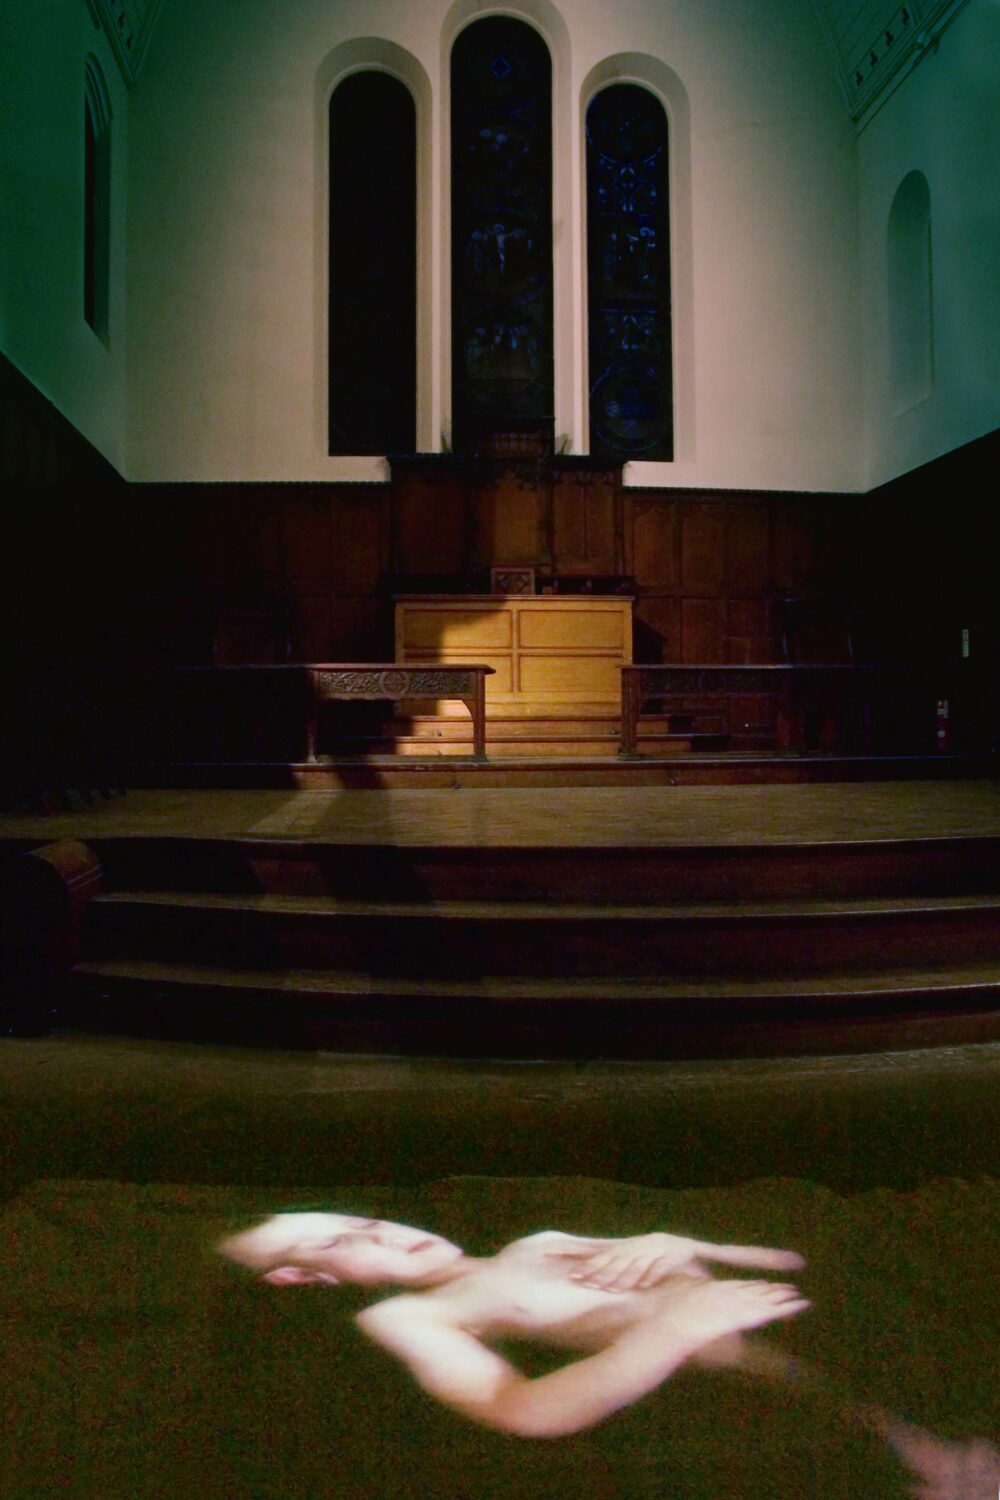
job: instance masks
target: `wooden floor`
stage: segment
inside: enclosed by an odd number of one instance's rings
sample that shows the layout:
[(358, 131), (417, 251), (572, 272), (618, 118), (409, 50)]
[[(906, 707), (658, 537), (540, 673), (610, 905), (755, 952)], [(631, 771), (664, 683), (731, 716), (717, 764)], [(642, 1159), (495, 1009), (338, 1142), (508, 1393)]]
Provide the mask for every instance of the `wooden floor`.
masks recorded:
[(690, 845), (740, 845), (960, 838), (1000, 835), (1000, 781), (975, 780), (814, 785), (532, 788), (364, 791), (142, 790), (47, 817), (30, 813), (0, 814), (0, 846), (77, 838), (233, 838), (313, 840), (365, 845), (544, 848), (615, 848)]

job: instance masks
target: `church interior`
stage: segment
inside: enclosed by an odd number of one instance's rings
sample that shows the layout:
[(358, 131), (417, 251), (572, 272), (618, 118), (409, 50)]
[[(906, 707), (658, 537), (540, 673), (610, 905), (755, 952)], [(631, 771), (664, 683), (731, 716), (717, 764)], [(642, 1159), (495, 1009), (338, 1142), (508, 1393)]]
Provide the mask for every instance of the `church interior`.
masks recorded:
[[(1000, 625), (995, 594), (995, 475), (1000, 454), (1000, 4), (992, 0), (396, 0), (62, 0), (47, 9), (12, 0), (0, 16), (6, 83), (0, 105), (0, 407), (6, 543), (0, 766), (0, 1256), (10, 1375), (0, 1459), (11, 1497), (411, 1497), (835, 1496), (994, 1500), (1000, 1481), (996, 1364), (1000, 1061)], [(692, 1365), (594, 1429), (546, 1443), (486, 1430), (442, 1409), (357, 1332), (351, 1287), (274, 1291), (213, 1253), (224, 1233), (301, 1206), (424, 1226), (483, 1256), (540, 1229), (614, 1239), (656, 1230), (799, 1251), (808, 1313), (760, 1333), (763, 1345), (827, 1369), (837, 1384), (789, 1392)], [(910, 1467), (845, 1411), (841, 1390), (917, 1425), (927, 1446)], [(538, 1379), (549, 1355), (528, 1345), (511, 1358)]]

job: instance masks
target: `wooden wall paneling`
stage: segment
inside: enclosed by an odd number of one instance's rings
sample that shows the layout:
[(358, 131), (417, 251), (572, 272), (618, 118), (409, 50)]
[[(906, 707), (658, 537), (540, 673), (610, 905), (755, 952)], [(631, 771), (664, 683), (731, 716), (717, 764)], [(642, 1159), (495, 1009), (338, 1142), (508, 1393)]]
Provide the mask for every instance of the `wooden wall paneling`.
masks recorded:
[(292, 593), (329, 591), (333, 582), (333, 498), (330, 492), (293, 491), (282, 498), (280, 517), (282, 540), (282, 571), (286, 585)]
[(587, 574), (611, 576), (624, 571), (624, 551), (621, 535), (621, 509), (620, 488), (614, 473), (576, 469), (556, 473), (552, 496), (553, 518), (553, 544), (555, 571), (562, 576)]
[(706, 599), (685, 597), (681, 602), (681, 661), (687, 663), (720, 663), (725, 661), (725, 622), (726, 602), (723, 598)]
[(775, 638), (773, 628), (773, 602), (766, 598), (729, 597), (727, 601), (727, 660), (736, 663), (767, 663), (780, 660), (780, 645)]
[(398, 575), (436, 575), (461, 574), (466, 568), (467, 522), (464, 489), (458, 475), (438, 467), (431, 469), (393, 465), (392, 502), (392, 569)]
[(810, 523), (812, 516), (803, 504), (792, 505), (779, 502), (772, 514), (771, 547), (771, 583), (777, 593), (792, 597), (799, 596), (813, 584), (815, 573), (815, 546), (813, 533)]
[(129, 664), (139, 666), (148, 663), (156, 665), (206, 665), (212, 661), (217, 608), (215, 596), (200, 592), (180, 593), (150, 589), (144, 598), (144, 619), (136, 624), (137, 649)]
[(336, 596), (330, 600), (330, 648), (327, 660), (349, 662), (390, 661), (394, 659), (393, 623), (391, 604), (388, 600), (365, 596), (350, 597)]
[(630, 545), (626, 555), (625, 572), (635, 576), (640, 587), (655, 593), (677, 593), (680, 581), (680, 559), (679, 524), (681, 505), (678, 501), (665, 497), (631, 497), (626, 493), (626, 538)]
[(634, 628), (634, 656), (636, 661), (657, 664), (681, 661), (681, 600), (663, 595), (643, 595), (636, 602), (633, 618)]
[(245, 597), (278, 588), (282, 580), (281, 494), (268, 487), (225, 485), (220, 496), (221, 524), (221, 571), (225, 587)]
[(767, 592), (770, 576), (768, 508), (765, 504), (730, 502), (726, 508), (726, 571), (727, 589), (730, 595), (760, 595)]
[(296, 593), (292, 600), (290, 628), (290, 659), (295, 662), (323, 662), (333, 659), (332, 650), (333, 631), (331, 622), (332, 598), (328, 590), (320, 593)]
[(469, 496), (471, 523), (471, 567), (481, 569), (496, 565), (540, 565), (548, 561), (547, 515), (551, 490), (547, 483), (532, 483), (511, 471), (504, 471), (492, 482), (472, 489)]
[(334, 592), (352, 595), (374, 594), (382, 587), (390, 566), (390, 491), (386, 485), (350, 486), (331, 487), (329, 494), (331, 521), (331, 581)]
[(142, 505), (148, 516), (150, 509), (158, 512), (153, 535), (148, 537), (147, 556), (151, 565), (160, 575), (166, 588), (189, 587), (209, 593), (222, 591), (232, 573), (232, 557), (229, 542), (229, 514), (214, 486), (169, 487), (165, 492), (157, 485), (152, 506)]
[(724, 507), (720, 504), (686, 501), (683, 506), (681, 521), (681, 585), (684, 596), (708, 596), (722, 593), (725, 581), (726, 553), (726, 515)]

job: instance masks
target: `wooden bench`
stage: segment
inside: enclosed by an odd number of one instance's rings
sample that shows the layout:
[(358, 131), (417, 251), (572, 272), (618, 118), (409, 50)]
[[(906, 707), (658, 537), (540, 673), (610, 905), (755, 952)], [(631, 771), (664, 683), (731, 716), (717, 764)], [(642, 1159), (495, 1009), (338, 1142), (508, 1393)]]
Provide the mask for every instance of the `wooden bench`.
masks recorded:
[(775, 749), (789, 753), (804, 753), (806, 741), (806, 704), (818, 687), (824, 693), (840, 690), (853, 678), (856, 670), (851, 664), (814, 667), (785, 664), (671, 664), (622, 667), (621, 755), (637, 755), (638, 723), (649, 699), (667, 700), (668, 712), (674, 703), (686, 706), (693, 699), (701, 705), (711, 703), (727, 740), (730, 735), (730, 698), (746, 696), (770, 701)]
[(485, 677), (494, 673), (493, 667), (481, 664), (405, 665), (378, 663), (349, 664), (333, 663), (307, 665), (309, 700), (307, 710), (306, 735), (307, 760), (315, 762), (320, 703), (331, 700), (455, 699), (463, 702), (470, 711), (473, 729), (473, 757), (485, 759)]
[[(713, 701), (729, 734), (730, 700), (746, 695), (772, 701), (774, 748), (780, 753), (800, 755), (819, 752), (881, 753), (886, 747), (897, 753), (923, 753), (933, 748), (935, 702), (946, 698), (959, 708), (957, 722), (964, 749), (984, 750), (988, 740), (988, 701), (994, 703), (994, 692), (985, 676), (966, 663), (886, 664), (701, 664), (623, 665), (620, 754), (634, 757), (638, 752), (638, 725), (646, 702), (656, 699)], [(886, 730), (878, 724), (889, 716), (900, 720), (900, 738), (913, 738), (914, 743), (885, 745)]]

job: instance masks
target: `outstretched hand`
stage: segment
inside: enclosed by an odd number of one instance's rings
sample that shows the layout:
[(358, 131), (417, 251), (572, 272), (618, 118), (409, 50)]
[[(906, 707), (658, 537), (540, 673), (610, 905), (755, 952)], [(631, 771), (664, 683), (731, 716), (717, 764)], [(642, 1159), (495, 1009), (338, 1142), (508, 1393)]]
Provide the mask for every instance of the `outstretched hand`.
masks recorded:
[(708, 1275), (705, 1262), (772, 1271), (799, 1270), (804, 1264), (803, 1258), (794, 1252), (753, 1246), (717, 1245), (663, 1232), (652, 1233), (596, 1245), (583, 1243), (553, 1253), (579, 1261), (579, 1265), (570, 1274), (570, 1278), (584, 1285), (609, 1291), (646, 1290), (670, 1277), (685, 1275), (699, 1278)]

